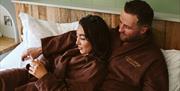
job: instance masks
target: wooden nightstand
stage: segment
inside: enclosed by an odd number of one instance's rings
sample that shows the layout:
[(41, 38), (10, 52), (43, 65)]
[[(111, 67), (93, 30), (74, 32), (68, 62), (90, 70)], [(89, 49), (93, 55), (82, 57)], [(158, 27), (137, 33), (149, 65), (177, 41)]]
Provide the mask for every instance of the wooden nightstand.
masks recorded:
[(17, 46), (17, 43), (15, 43), (14, 39), (5, 37), (0, 37), (0, 55), (10, 50), (11, 50)]

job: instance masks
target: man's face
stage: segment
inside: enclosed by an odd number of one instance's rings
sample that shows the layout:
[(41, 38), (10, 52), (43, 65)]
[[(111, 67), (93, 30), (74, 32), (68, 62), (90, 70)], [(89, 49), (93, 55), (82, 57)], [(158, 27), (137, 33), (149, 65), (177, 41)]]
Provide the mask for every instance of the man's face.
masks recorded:
[(143, 28), (137, 25), (138, 19), (136, 15), (130, 14), (128, 12), (127, 14), (124, 10), (120, 16), (120, 22), (119, 27), (120, 37), (122, 41), (127, 42), (133, 41), (137, 39), (144, 34), (144, 32)]

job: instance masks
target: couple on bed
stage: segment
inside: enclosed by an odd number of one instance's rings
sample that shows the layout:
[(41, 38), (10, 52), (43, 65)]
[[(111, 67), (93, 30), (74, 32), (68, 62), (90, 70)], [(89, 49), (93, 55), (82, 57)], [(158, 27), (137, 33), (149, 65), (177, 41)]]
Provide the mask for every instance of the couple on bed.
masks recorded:
[[(124, 9), (121, 14), (120, 19), (119, 27), (110, 30), (105, 22), (101, 17), (94, 15), (89, 15), (82, 18), (79, 22), (79, 26), (77, 30), (66, 33), (62, 35), (45, 38), (41, 40), (42, 44), (42, 48), (32, 48), (27, 50), (22, 57), (25, 60), (30, 58), (30, 55), (34, 60), (30, 63), (30, 67), (27, 67), (27, 69), (14, 69), (0, 72), (0, 86), (2, 91), (14, 91), (12, 90), (21, 91), (168, 91), (168, 74), (166, 64), (160, 49), (156, 47), (152, 40), (151, 30), (150, 30), (153, 18), (153, 10), (146, 2), (138, 0), (134, 0), (132, 1), (126, 2)], [(44, 56), (40, 59), (36, 59), (42, 54)]]

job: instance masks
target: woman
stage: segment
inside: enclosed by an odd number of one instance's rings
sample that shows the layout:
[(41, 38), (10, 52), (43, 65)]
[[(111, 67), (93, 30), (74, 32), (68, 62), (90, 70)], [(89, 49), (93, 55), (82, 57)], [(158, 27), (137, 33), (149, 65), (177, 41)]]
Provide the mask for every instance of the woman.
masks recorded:
[(48, 63), (42, 62), (42, 60), (36, 60), (32, 61), (31, 65), (28, 72), (32, 75), (38, 79), (36, 81), (36, 79), (23, 85), (16, 87), (16, 91), (92, 91), (97, 90), (97, 89), (101, 84), (106, 74), (106, 62), (110, 54), (110, 35), (108, 27), (104, 20), (98, 16), (94, 15), (89, 15), (87, 16), (82, 18), (79, 22), (79, 26), (76, 32), (76, 45), (78, 45), (74, 48), (69, 49), (62, 53), (59, 52), (59, 54), (55, 56), (52, 57), (52, 54), (47, 56), (48, 52), (49, 51), (44, 51), (47, 47), (49, 40), (48, 42), (46, 38), (44, 41), (42, 40), (42, 50), (44, 55), (47, 60)]

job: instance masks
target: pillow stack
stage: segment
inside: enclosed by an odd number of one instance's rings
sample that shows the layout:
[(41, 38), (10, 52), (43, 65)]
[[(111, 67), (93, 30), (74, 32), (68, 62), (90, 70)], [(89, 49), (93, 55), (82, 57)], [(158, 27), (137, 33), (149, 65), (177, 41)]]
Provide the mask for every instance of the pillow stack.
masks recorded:
[(46, 37), (50, 36), (54, 36), (62, 34), (70, 31), (78, 29), (77, 28), (79, 23), (78, 22), (78, 21), (70, 23), (56, 23), (43, 20), (37, 19), (36, 19), (25, 13), (23, 13), (21, 12), (19, 16), (22, 23), (23, 29), (23, 42), (24, 42), (26, 47), (29, 48), (35, 47), (39, 47), (41, 46), (41, 42), (40, 39)]
[(167, 64), (169, 76), (169, 91), (180, 91), (180, 50), (162, 50), (163, 53)]

